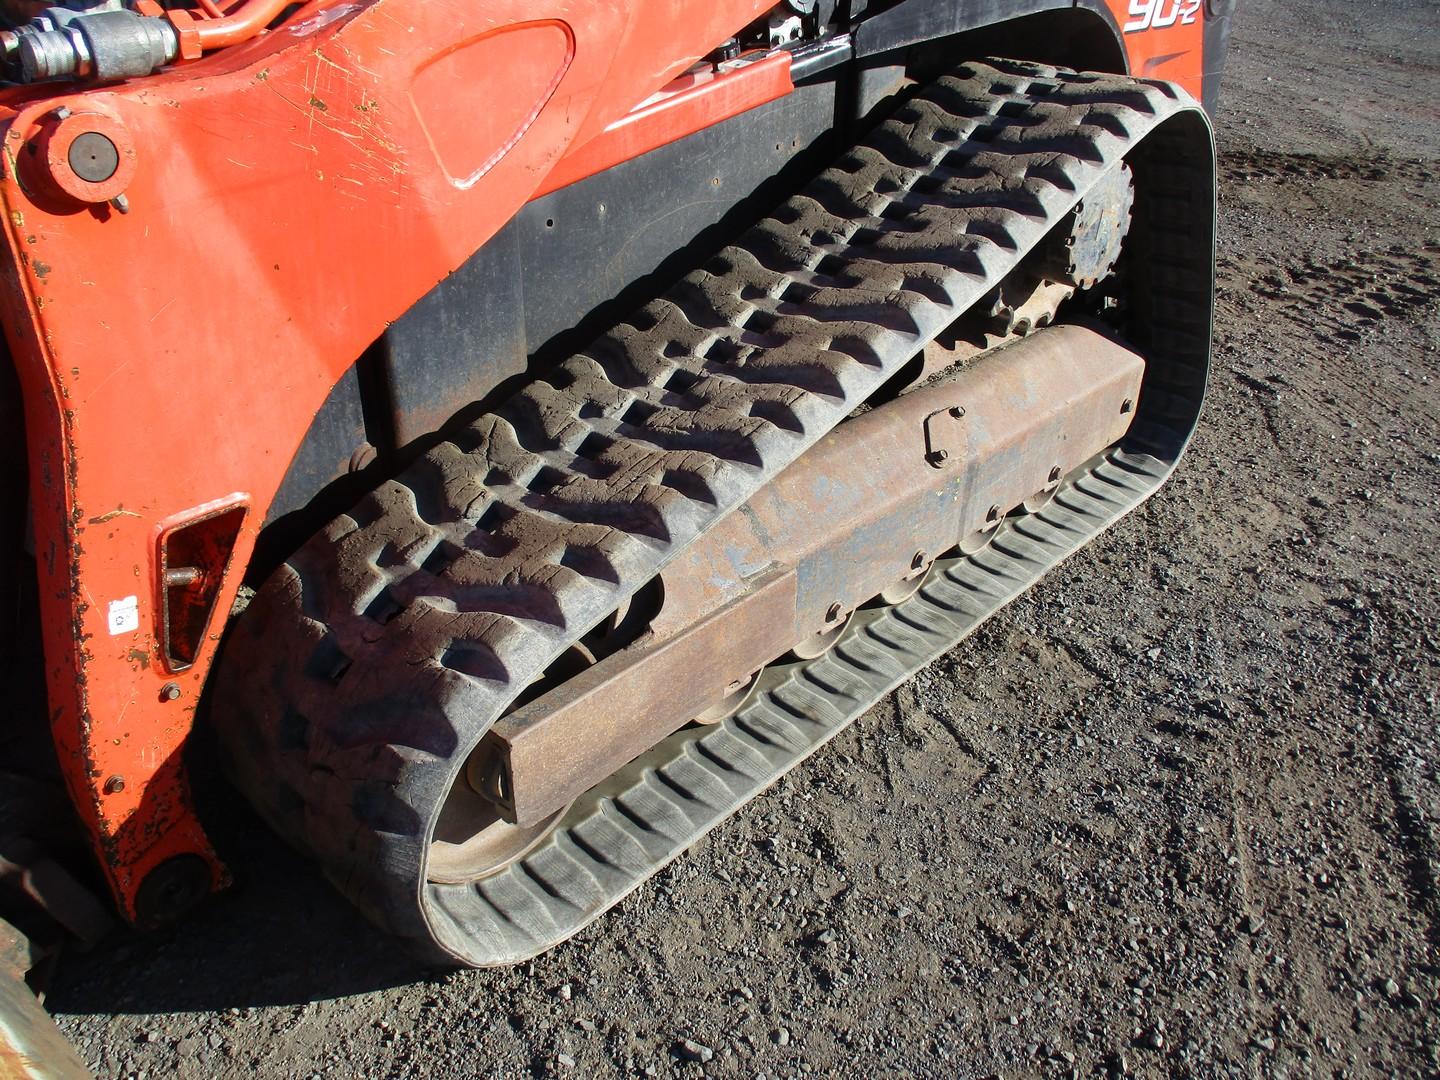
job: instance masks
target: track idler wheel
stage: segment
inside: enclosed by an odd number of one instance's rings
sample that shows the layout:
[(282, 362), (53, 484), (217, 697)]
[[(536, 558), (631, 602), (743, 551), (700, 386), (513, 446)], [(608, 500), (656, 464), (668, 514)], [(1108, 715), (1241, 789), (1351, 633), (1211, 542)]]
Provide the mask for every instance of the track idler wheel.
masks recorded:
[(1062, 474), (1061, 467), (1057, 465), (1052, 468), (1048, 475), (1046, 485), (1033, 495), (1021, 503), (1022, 509), (1027, 513), (1036, 513), (1045, 508), (1053, 499), (1060, 485)]
[(910, 572), (890, 586), (880, 592), (876, 598), (883, 606), (892, 606), (903, 602), (913, 596), (925, 582), (934, 564), (934, 560), (923, 551), (917, 551), (912, 558)]
[(975, 554), (989, 546), (1001, 521), (1005, 515), (1000, 506), (996, 505), (989, 508), (981, 526), (961, 541), (958, 546), (961, 553), (968, 555)]
[(457, 785), (440, 817), (429, 851), (427, 877), (429, 881), (441, 884), (461, 884), (480, 880), (504, 870), (536, 849), (571, 808), (568, 803), (538, 823), (528, 826), (520, 826), (505, 820), (494, 803), (473, 791), (467, 791), (463, 782)]
[(720, 723), (737, 713), (748, 701), (752, 690), (758, 682), (760, 671), (758, 670), (745, 677), (729, 684), (726, 688), (724, 697), (694, 718), (692, 722), (699, 725), (712, 725)]
[(791, 654), (796, 659), (806, 661), (816, 659), (830, 650), (843, 635), (854, 611), (845, 611), (838, 602), (831, 605), (826, 615), (826, 620), (821, 628), (792, 647)]
[[(510, 802), (510, 793), (504, 789), (507, 773), (484, 740), (467, 761), (441, 811), (429, 851), (426, 876), (433, 883), (454, 884), (470, 882), (500, 872), (537, 848), (569, 809), (569, 803), (535, 824), (522, 827), (504, 819), (498, 804)], [(577, 642), (568, 648), (517, 699), (517, 705), (531, 701), (578, 674), (596, 661), (590, 648)]]

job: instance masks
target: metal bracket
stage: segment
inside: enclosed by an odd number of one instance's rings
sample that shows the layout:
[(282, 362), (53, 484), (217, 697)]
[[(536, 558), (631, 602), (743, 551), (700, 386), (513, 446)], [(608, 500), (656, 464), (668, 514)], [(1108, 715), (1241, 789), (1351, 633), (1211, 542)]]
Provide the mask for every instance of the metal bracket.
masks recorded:
[(965, 410), (962, 406), (957, 405), (931, 413), (926, 416), (923, 424), (926, 450), (925, 461), (934, 468), (945, 468), (953, 464), (958, 449), (955, 438), (955, 422), (965, 417)]

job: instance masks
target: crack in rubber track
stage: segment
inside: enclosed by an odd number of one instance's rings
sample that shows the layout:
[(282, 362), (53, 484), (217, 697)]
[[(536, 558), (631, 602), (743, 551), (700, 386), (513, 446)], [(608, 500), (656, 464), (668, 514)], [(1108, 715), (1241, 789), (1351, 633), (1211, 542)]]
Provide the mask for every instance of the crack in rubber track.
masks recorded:
[[(1108, 170), (1130, 154), (1144, 160), (1153, 191), (1142, 191), (1137, 216), (1166, 204), (1181, 217), (1138, 242), (1177, 253), (1153, 267), (1153, 295), (1140, 300), (1152, 352), (1176, 358), (1150, 379), (1132, 437), (1146, 461), (1125, 459), (1073, 486), (1075, 500), (1110, 500), (1131, 470), (1158, 477), (1118, 511), (1054, 526), (1078, 546), (1164, 480), (1194, 424), (1208, 360), (1214, 157), (1202, 112), (1172, 85), (999, 61), (965, 65), (924, 91), (765, 220), (596, 342), (381, 485), (309, 541), (262, 586), (230, 637), (218, 676), (213, 711), (231, 774), (281, 835), (318, 858), (333, 881), (378, 923), (455, 963), (505, 963), (569, 936), (710, 826), (658, 795), (633, 813), (667, 841), (654, 851), (622, 835), (628, 853), (592, 846), (569, 827), (537, 854), (477, 887), (427, 885), (423, 868), (435, 818), (467, 754), (510, 701), (568, 646), (847, 415), (934, 336), (996, 285)], [(872, 699), (868, 687), (845, 708), (819, 698), (800, 704), (838, 731)], [(720, 820), (769, 780), (760, 768), (747, 784), (702, 803)], [(556, 878), (551, 853), (574, 847), (591, 861)], [(789, 768), (819, 744), (786, 740)], [(626, 868), (602, 884), (591, 864)], [(1201, 263), (1183, 256), (1202, 229)], [(901, 621), (894, 635), (926, 637)], [(900, 649), (917, 666), (924, 648)]]

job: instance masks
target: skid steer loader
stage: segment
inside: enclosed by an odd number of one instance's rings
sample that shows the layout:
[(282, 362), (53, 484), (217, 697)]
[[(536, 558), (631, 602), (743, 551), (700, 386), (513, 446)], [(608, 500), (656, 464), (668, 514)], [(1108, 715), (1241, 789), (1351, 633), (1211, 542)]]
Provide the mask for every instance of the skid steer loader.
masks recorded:
[[(20, 977), (63, 937), (97, 938), (113, 916), (144, 926), (170, 921), (229, 881), (194, 809), (186, 750), (200, 733), (261, 816), (382, 928), (451, 965), (510, 965), (571, 936), (1163, 484), (1191, 436), (1204, 391), (1212, 314), (1214, 175), (1211, 127), (1233, 0), (308, 0), (3, 0), (0, 189), (4, 207), (0, 582), (11, 702), (0, 854), (9, 971)], [(1, 1069), (78, 1068), (31, 997), (7, 989)]]

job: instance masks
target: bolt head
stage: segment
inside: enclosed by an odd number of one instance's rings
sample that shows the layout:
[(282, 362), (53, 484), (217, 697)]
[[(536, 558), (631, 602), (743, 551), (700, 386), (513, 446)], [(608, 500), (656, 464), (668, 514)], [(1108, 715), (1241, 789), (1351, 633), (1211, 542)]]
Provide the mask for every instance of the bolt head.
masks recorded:
[(163, 701), (173, 701), (178, 699), (181, 695), (181, 689), (178, 684), (171, 682), (166, 684), (161, 688), (160, 696)]
[(104, 793), (109, 794), (117, 794), (124, 791), (126, 785), (124, 778), (118, 775), (113, 775), (106, 780), (103, 789)]

